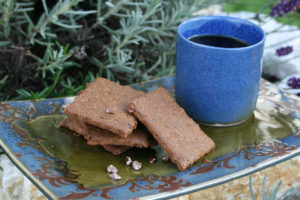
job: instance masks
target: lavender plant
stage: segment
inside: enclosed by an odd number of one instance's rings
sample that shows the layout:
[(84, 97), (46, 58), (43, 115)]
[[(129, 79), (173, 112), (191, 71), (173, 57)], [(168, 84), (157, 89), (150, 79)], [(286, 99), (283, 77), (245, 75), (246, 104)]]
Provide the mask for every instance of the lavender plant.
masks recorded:
[[(286, 15), (287, 14), (295, 12), (297, 8), (298, 8), (300, 4), (300, 0), (280, 0), (276, 5), (272, 7), (272, 9), (270, 13), (270, 16), (275, 17), (282, 17)], [(292, 46), (288, 46), (286, 47), (282, 47), (276, 50), (276, 55), (280, 57), (283, 56), (290, 54), (293, 50), (293, 48)]]
[(124, 84), (129, 84), (147, 80), (173, 73), (174, 69), (175, 42), (177, 26), (185, 19), (192, 17), (193, 13), (212, 4), (219, 3), (223, 0), (189, 0), (189, 4), (182, 0), (94, 0), (60, 0), (56, 1), (36, 0), (32, 1), (26, 0), (0, 0), (0, 14), (3, 18), (0, 22), (0, 100), (25, 99), (32, 99), (73, 95), (80, 90), (84, 88), (86, 83), (99, 76), (108, 78)]
[(293, 50), (293, 47), (291, 46), (285, 46), (287, 47), (282, 47), (276, 50), (276, 55), (280, 57), (283, 56), (290, 54)]
[[(294, 75), (293, 77), (289, 78), (287, 83), (290, 88), (295, 89), (300, 89), (300, 78), (296, 78)], [(298, 93), (297, 95), (299, 96)]]
[(292, 12), (295, 11), (298, 6), (300, 2), (299, 0), (280, 0), (280, 2), (275, 5), (272, 9), (270, 13), (271, 16), (274, 17), (282, 17), (287, 14)]

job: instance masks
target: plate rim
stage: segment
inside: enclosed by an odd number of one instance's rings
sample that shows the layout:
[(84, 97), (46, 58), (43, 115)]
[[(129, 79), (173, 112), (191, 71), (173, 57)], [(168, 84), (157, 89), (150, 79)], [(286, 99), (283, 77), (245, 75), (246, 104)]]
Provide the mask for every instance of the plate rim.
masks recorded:
[[(179, 189), (172, 191), (162, 192), (155, 194), (136, 197), (142, 200), (173, 198), (212, 187), (223, 184), (230, 181), (246, 176), (283, 162), (293, 158), (300, 155), (300, 146), (298, 148), (284, 155), (268, 159), (254, 166), (251, 166), (242, 170), (217, 178), (202, 183), (196, 184)], [(32, 174), (29, 170), (17, 157), (8, 147), (0, 137), (0, 146), (7, 156), (11, 161), (22, 173), (25, 176), (49, 199), (58, 199), (58, 197), (53, 193), (38, 179)]]
[[(167, 192), (163, 192), (156, 194), (139, 197), (138, 198), (142, 200), (162, 199), (167, 198), (171, 198), (179, 196), (198, 191), (219, 185), (223, 184), (236, 179), (253, 174), (254, 173), (263, 170), (267, 168), (278, 164), (293, 158), (300, 155), (300, 147), (299, 147), (288, 154), (272, 158), (270, 158), (260, 163), (255, 166), (251, 166), (242, 170), (214, 179), (202, 183), (196, 184), (172, 191)], [(169, 194), (171, 193), (176, 193), (174, 194)]]
[(58, 198), (55, 194), (51, 192), (51, 190), (44, 185), (38, 178), (34, 177), (34, 176), (30, 170), (24, 165), (10, 149), (2, 139), (1, 137), (0, 139), (0, 147), (5, 153), (5, 154), (14, 165), (16, 167), (21, 171), (23, 175), (29, 179), (48, 199), (56, 199)]

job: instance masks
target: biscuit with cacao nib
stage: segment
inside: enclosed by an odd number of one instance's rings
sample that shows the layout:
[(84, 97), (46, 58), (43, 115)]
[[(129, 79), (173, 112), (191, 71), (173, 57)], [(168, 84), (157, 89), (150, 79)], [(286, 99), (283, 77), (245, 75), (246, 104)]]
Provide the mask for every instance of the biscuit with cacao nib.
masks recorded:
[(70, 118), (70, 117), (65, 119), (60, 122), (60, 126), (62, 126), (68, 128), (73, 131), (81, 135), (83, 135), (89, 145), (113, 145), (133, 147), (144, 148), (148, 147), (151, 145), (155, 144), (151, 136), (147, 130), (147, 129), (139, 126), (138, 128), (133, 131), (133, 133), (126, 138), (123, 138), (106, 130), (100, 128), (86, 123), (82, 121), (75, 118)]
[(196, 161), (215, 148), (215, 143), (200, 129), (199, 125), (190, 118), (186, 113), (183, 108), (180, 107), (171, 96), (165, 88), (159, 88), (140, 97), (128, 104), (128, 112), (132, 113), (146, 126), (149, 131), (169, 156), (172, 162), (176, 164), (179, 170), (184, 170), (192, 165)]
[(128, 86), (122, 86), (116, 83), (106, 79), (102, 78), (98, 78), (92, 83), (88, 84), (85, 90), (81, 91), (72, 103), (66, 107), (64, 111), (68, 116), (79, 119), (85, 122), (109, 131), (118, 135), (125, 138), (131, 134), (133, 130), (137, 127), (137, 122), (136, 118), (128, 113), (126, 109), (126, 104), (132, 100), (144, 94), (144, 92), (135, 90)]
[(131, 148), (131, 147), (126, 146), (112, 145), (103, 145), (103, 148), (107, 151), (113, 154), (114, 155), (119, 155), (123, 153), (127, 150)]

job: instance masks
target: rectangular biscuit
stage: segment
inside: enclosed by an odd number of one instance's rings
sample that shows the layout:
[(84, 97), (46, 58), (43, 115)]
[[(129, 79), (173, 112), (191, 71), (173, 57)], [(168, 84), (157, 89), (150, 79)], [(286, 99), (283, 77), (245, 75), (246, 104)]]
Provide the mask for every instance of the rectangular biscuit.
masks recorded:
[(113, 154), (114, 155), (119, 155), (123, 153), (131, 147), (125, 146), (109, 145), (103, 145), (103, 148), (107, 151)]
[(109, 131), (119, 135), (125, 138), (132, 133), (132, 132), (137, 126), (137, 121), (135, 117), (129, 114), (126, 110), (126, 104), (132, 100), (144, 94), (144, 92), (135, 90), (128, 86), (122, 86), (116, 83), (106, 79), (102, 78), (98, 78), (92, 83), (88, 84), (85, 90), (81, 91), (72, 103), (66, 107), (64, 111), (68, 116), (79, 119), (85, 122)]
[(73, 131), (81, 135), (83, 135), (89, 145), (113, 145), (133, 147), (145, 148), (150, 146), (153, 142), (146, 128), (143, 128), (139, 127), (132, 132), (134, 133), (130, 135), (126, 138), (123, 138), (106, 130), (100, 128), (86, 123), (82, 121), (75, 118), (70, 118), (70, 117), (65, 119), (60, 122), (60, 126), (62, 126), (68, 128)]
[(179, 170), (184, 170), (192, 165), (196, 161), (209, 152), (214, 149), (215, 145), (213, 141), (200, 129), (199, 125), (190, 118), (186, 113), (183, 108), (181, 108), (164, 88), (159, 88), (140, 97), (128, 104), (128, 111), (132, 113), (143, 123), (169, 156), (172, 161), (176, 164)]

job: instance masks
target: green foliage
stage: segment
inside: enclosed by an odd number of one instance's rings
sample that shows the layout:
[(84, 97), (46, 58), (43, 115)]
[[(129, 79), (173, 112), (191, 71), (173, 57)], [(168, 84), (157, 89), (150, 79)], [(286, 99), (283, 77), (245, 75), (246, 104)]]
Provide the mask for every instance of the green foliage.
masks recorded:
[[(274, 6), (280, 1), (277, 0), (231, 0), (227, 2), (223, 8), (224, 11), (227, 12), (247, 11), (254, 12), (260, 14), (265, 14), (268, 16), (270, 15), (271, 9)], [(283, 17), (276, 17), (276, 20), (281, 23), (290, 25), (294, 25), (300, 28), (299, 14), (299, 10), (300, 8), (299, 8), (294, 12), (292, 12)]]
[[(275, 200), (279, 189), (282, 182), (281, 180), (279, 183), (273, 185), (272, 188), (268, 189), (266, 187), (267, 181), (267, 177), (265, 176), (264, 178), (262, 187), (260, 191), (260, 200)], [(252, 179), (251, 175), (249, 179), (249, 184), (251, 196), (253, 200), (256, 200), (254, 193)]]
[(183, 21), (193, 16), (193, 13), (212, 4), (219, 3), (223, 0), (189, 0), (187, 4), (185, 0), (97, 0), (61, 0), (55, 1), (37, 0), (33, 1), (25, 0), (0, 0), (0, 14), (2, 18), (0, 25), (0, 100), (33, 99), (73, 95), (85, 87), (86, 83), (91, 81), (97, 76), (105, 77), (123, 84), (129, 84), (147, 80), (173, 73), (175, 64), (175, 44), (177, 27)]

